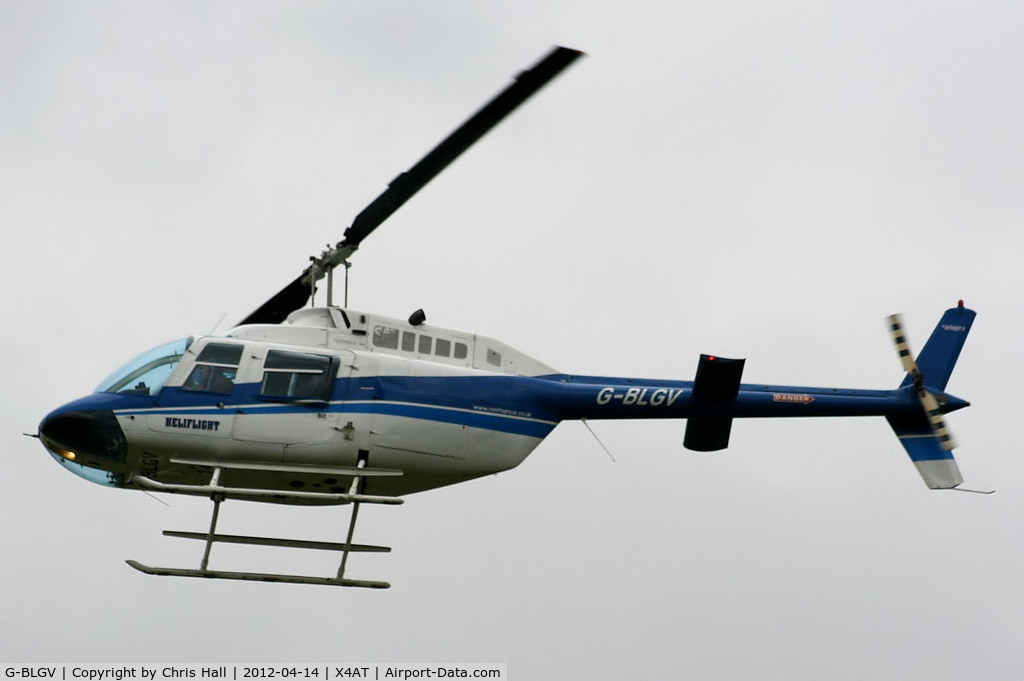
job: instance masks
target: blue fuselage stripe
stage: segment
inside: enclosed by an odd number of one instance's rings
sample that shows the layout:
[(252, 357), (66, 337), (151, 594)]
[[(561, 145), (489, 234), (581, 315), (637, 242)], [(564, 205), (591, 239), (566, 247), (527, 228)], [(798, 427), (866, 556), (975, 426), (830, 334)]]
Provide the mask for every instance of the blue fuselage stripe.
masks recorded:
[(336, 382), (334, 396), (357, 396), (356, 399), (336, 399), (328, 403), (294, 403), (264, 400), (258, 397), (259, 384), (237, 384), (232, 395), (216, 395), (166, 388), (156, 398), (141, 400), (135, 396), (123, 396), (132, 406), (115, 410), (121, 415), (216, 416), (226, 412), (252, 415), (267, 414), (307, 414), (313, 412), (345, 414), (375, 414), (452, 424), (537, 438), (546, 437), (562, 418), (548, 410), (529, 408), (530, 395), (524, 390), (509, 391), (507, 383), (515, 378), (503, 377), (482, 382), (476, 379), (440, 378), (379, 377), (359, 380), (341, 379)]
[(238, 384), (231, 395), (188, 391), (173, 387), (164, 388), (156, 397), (98, 393), (81, 400), (82, 406), (101, 405), (125, 415), (155, 414), (212, 416), (229, 412), (248, 414), (278, 414), (322, 412), (383, 415), (453, 424), (543, 439), (563, 419), (685, 418), (695, 416), (724, 416), (728, 417), (889, 415), (921, 409), (909, 390), (840, 390), (742, 384), (737, 398), (720, 404), (693, 399), (692, 382), (558, 375), (535, 377), (498, 375), (476, 376), (380, 376), (337, 379), (330, 402), (282, 402), (259, 397), (259, 383)]

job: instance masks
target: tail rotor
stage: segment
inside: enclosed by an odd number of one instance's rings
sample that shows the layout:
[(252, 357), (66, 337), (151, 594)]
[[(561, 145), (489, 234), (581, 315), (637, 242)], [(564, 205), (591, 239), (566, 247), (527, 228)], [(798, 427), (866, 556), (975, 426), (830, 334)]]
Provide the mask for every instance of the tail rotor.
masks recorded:
[(944, 451), (948, 452), (956, 448), (957, 444), (945, 423), (940, 405), (935, 395), (925, 387), (925, 379), (907, 343), (900, 314), (894, 314), (887, 317), (887, 322), (904, 369), (911, 378), (916, 393), (924, 408), (933, 433), (938, 440), (940, 448)]
[(943, 413), (968, 406), (969, 402), (947, 395), (945, 389), (975, 318), (975, 312), (966, 308), (961, 301), (955, 308), (947, 309), (916, 359), (906, 341), (901, 315), (892, 315), (886, 319), (903, 366), (907, 373), (898, 390), (912, 388), (923, 408), (922, 412), (888, 416), (887, 420), (927, 486), (932, 489), (956, 489), (963, 480), (953, 454), (956, 444), (945, 423)]

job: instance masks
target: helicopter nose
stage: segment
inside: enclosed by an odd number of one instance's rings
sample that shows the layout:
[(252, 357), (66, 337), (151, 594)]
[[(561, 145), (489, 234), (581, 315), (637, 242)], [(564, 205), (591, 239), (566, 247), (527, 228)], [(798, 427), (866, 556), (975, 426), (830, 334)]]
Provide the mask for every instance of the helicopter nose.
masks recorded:
[(125, 463), (127, 450), (125, 436), (113, 412), (109, 410), (55, 412), (44, 419), (39, 428), (40, 439), (46, 448), (55, 455), (82, 465), (103, 467), (112, 463)]

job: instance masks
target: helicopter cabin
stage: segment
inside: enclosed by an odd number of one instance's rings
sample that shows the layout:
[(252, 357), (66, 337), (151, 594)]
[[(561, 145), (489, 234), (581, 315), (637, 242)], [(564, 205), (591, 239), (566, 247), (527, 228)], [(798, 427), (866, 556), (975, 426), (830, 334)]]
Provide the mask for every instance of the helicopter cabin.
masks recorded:
[(335, 307), (302, 308), (290, 314), (284, 323), (273, 325), (243, 325), (229, 331), (226, 337), (302, 347), (373, 352), (408, 359), (513, 375), (536, 376), (557, 373), (554, 369), (493, 338), (427, 325), (422, 311), (417, 310), (407, 321)]

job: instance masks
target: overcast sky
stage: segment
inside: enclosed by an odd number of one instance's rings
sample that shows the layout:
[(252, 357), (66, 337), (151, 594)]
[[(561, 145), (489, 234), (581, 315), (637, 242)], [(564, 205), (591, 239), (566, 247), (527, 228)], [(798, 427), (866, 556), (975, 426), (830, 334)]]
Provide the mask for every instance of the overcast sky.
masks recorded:
[[(1018, 2), (966, 0), (834, 2), (420, 2), (14, 2), (0, 2), (0, 220), (8, 243), (0, 252), (4, 305), (0, 429), (6, 466), (0, 480), (0, 659), (11, 662), (507, 662), (511, 678), (1007, 679), (1024, 677), (1024, 480), (1019, 419), (1024, 87), (1024, 10)], [(356, 540), (394, 546), (391, 555), (352, 557), (350, 576), (392, 581), (389, 592), (161, 578), (134, 573), (122, 560), (192, 566), (202, 547), (159, 535), (162, 529), (203, 530), (209, 501), (108, 489), (67, 474), (29, 437), (47, 411), (89, 392), (119, 364), (151, 346), (192, 333), (222, 332), (290, 280), (386, 185), (555, 43), (589, 53), (426, 188), (367, 241), (354, 260), (351, 306), (401, 317), (423, 306), (431, 323), (492, 335), (565, 372), (691, 379), (701, 351), (747, 358), (745, 381), (866, 388), (895, 388), (902, 376), (883, 318), (902, 310), (912, 346), (919, 350), (944, 309), (963, 297), (980, 315), (948, 390), (975, 405), (950, 417), (967, 486), (999, 489), (992, 497), (927, 490), (883, 419), (738, 422), (728, 451), (702, 455), (682, 449), (684, 422), (599, 422), (591, 425), (617, 459), (613, 463), (580, 423), (564, 423), (517, 470), (409, 498), (403, 507), (364, 508)], [(340, 540), (348, 518), (346, 508), (306, 510), (227, 502), (221, 514), (222, 531)], [(273, 568), (330, 574), (334, 558), (303, 554)], [(252, 555), (214, 549), (226, 570)]]

